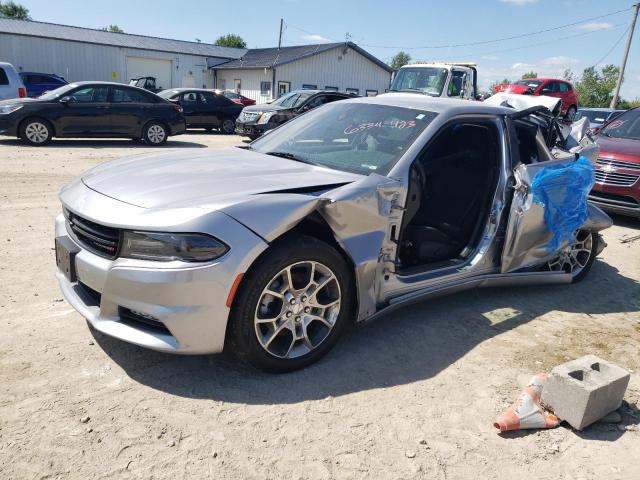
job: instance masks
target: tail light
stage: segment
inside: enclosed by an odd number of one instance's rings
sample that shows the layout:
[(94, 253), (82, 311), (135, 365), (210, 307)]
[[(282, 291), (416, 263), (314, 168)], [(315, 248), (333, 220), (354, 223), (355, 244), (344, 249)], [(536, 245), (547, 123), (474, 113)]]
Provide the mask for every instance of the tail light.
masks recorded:
[(25, 98), (26, 96), (26, 88), (24, 87), (19, 87), (18, 90), (18, 94), (19, 98)]

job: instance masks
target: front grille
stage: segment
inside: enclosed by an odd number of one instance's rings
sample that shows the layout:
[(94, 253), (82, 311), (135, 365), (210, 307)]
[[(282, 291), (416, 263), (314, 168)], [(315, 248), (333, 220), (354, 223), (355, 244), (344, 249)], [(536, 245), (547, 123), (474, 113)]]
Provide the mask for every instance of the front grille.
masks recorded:
[(640, 175), (629, 174), (625, 173), (613, 172), (608, 172), (601, 170), (597, 169), (595, 173), (596, 184), (597, 183), (605, 185), (618, 186), (632, 186), (640, 177)]
[(620, 168), (630, 170), (640, 171), (640, 163), (635, 163), (624, 161), (610, 159), (598, 158), (596, 164), (605, 166), (609, 165), (616, 168)]
[(243, 111), (238, 118), (238, 121), (243, 122), (249, 122), (257, 119), (260, 115), (260, 113), (249, 112), (245, 112)]
[(120, 306), (119, 305), (118, 311), (120, 322), (128, 325), (132, 327), (153, 332), (167, 335), (171, 335), (171, 333), (161, 321), (149, 315), (139, 312)]
[(117, 256), (120, 240), (120, 230), (115, 228), (103, 226), (83, 218), (69, 211), (65, 211), (69, 228), (78, 242), (90, 251), (102, 257), (113, 259)]

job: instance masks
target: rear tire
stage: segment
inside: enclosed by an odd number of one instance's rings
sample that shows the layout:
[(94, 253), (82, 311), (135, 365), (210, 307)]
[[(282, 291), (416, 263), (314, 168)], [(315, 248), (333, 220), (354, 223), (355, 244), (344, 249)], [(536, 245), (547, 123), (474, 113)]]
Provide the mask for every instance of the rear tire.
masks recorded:
[(50, 123), (44, 119), (36, 118), (31, 118), (24, 121), (20, 127), (19, 138), (26, 144), (33, 146), (43, 146), (49, 143), (53, 135), (53, 129)]
[(311, 237), (300, 235), (294, 235), (273, 245), (251, 268), (244, 278), (232, 306), (227, 337), (228, 346), (241, 360), (260, 370), (279, 373), (290, 372), (307, 366), (317, 361), (333, 347), (352, 320), (355, 304), (355, 296), (353, 276), (346, 262), (338, 252), (327, 244)]
[(163, 124), (159, 122), (155, 121), (151, 121), (144, 126), (142, 138), (147, 145), (154, 146), (160, 146), (165, 144), (168, 138), (169, 134), (167, 127)]

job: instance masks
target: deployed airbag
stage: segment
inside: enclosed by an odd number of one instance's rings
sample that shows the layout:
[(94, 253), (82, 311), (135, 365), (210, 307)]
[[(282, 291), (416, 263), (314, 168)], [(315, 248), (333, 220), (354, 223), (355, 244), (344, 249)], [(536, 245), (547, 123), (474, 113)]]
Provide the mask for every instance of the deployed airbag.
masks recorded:
[(534, 202), (545, 206), (544, 219), (547, 228), (554, 234), (547, 247), (547, 251), (553, 251), (573, 242), (578, 228), (588, 220), (588, 195), (595, 182), (595, 170), (593, 165), (586, 157), (581, 157), (577, 160), (569, 163), (547, 167), (541, 170), (534, 176), (531, 186)]

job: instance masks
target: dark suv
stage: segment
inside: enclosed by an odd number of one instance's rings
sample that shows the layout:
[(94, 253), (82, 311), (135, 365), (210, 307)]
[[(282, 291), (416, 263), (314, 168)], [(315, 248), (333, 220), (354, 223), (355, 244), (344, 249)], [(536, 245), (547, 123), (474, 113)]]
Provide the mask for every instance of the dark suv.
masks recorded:
[(293, 118), (312, 109), (327, 103), (354, 97), (354, 95), (340, 92), (315, 90), (297, 90), (282, 96), (270, 103), (248, 106), (244, 108), (236, 121), (236, 133), (253, 139), (257, 138), (267, 131), (272, 129)]

